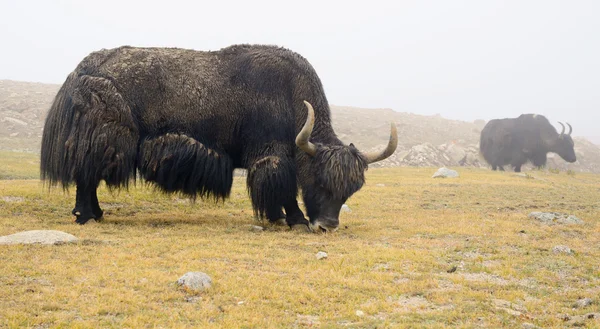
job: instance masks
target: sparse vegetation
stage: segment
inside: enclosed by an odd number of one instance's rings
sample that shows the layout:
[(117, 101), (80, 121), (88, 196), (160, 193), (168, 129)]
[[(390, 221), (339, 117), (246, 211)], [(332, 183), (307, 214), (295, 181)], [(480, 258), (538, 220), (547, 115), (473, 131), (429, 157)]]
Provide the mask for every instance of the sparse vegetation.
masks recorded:
[[(88, 328), (111, 327), (193, 327), (197, 328), (336, 327), (520, 328), (525, 321), (544, 328), (564, 326), (564, 314), (579, 315), (597, 310), (600, 292), (600, 221), (600, 176), (580, 173), (575, 177), (536, 172), (536, 179), (522, 179), (511, 173), (459, 168), (461, 177), (451, 181), (431, 179), (434, 168), (369, 169), (366, 186), (347, 202), (353, 212), (341, 214), (341, 230), (332, 234), (308, 234), (270, 226), (263, 232), (251, 231), (254, 220), (242, 177), (236, 178), (230, 199), (221, 204), (199, 201), (194, 204), (175, 195), (165, 196), (139, 184), (128, 191), (111, 193), (102, 187), (98, 194), (106, 213), (104, 222), (83, 226), (74, 225), (69, 215), (74, 203), (74, 189), (67, 196), (59, 189), (48, 191), (36, 180), (0, 180), (0, 236), (33, 229), (57, 229), (81, 237), (80, 243), (55, 246), (0, 246), (0, 327), (71, 327)], [(189, 294), (177, 287), (175, 281), (188, 271), (203, 271), (213, 278), (213, 287), (204, 293)], [(575, 214), (586, 222), (582, 225), (544, 225), (526, 217), (530, 211), (556, 211)], [(571, 254), (552, 252), (556, 245), (564, 245), (575, 251)], [(593, 299), (590, 305), (574, 308), (575, 303), (584, 296)], [(320, 251), (327, 252), (328, 258), (319, 260), (314, 256)], [(589, 328), (600, 326), (597, 319), (587, 320)], [(8, 176), (24, 169), (11, 167)]]

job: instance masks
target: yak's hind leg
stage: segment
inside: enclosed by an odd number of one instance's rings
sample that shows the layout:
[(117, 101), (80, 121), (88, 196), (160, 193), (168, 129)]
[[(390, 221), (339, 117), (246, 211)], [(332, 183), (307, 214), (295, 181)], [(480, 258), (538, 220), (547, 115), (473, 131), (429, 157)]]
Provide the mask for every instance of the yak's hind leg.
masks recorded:
[(76, 203), (72, 213), (76, 218), (76, 222), (80, 224), (86, 224), (91, 218), (99, 222), (103, 216), (103, 212), (99, 205), (97, 194), (97, 184), (90, 185), (79, 182), (77, 184), (76, 199)]
[(286, 224), (293, 228), (299, 225), (308, 228), (308, 222), (299, 208), (296, 199), (297, 194), (296, 171), (295, 164), (293, 160), (287, 157), (271, 155), (262, 157), (257, 159), (250, 164), (248, 168), (247, 185), (255, 212), (260, 218), (266, 218), (272, 223), (280, 220), (281, 216), (281, 208), (284, 207), (286, 212)]
[(204, 197), (214, 197), (218, 199), (224, 199), (230, 195), (233, 179), (233, 162), (230, 156), (226, 153), (209, 148), (195, 139), (184, 134), (169, 133), (164, 135), (146, 139), (142, 144), (139, 159), (138, 168), (144, 179), (149, 182), (153, 182), (164, 191), (169, 193), (180, 192), (193, 198), (197, 196)]
[(51, 184), (61, 183), (65, 188), (74, 182), (77, 186), (75, 207), (72, 212), (77, 218), (76, 222), (83, 224), (92, 219), (100, 219), (103, 213), (99, 206), (96, 191), (99, 182), (103, 179), (110, 188), (126, 187), (131, 179), (135, 179), (135, 172), (139, 133), (128, 104), (110, 80), (104, 78), (85, 75), (77, 76), (72, 74), (62, 87), (48, 115), (44, 130), (42, 162), (42, 178), (50, 180)]

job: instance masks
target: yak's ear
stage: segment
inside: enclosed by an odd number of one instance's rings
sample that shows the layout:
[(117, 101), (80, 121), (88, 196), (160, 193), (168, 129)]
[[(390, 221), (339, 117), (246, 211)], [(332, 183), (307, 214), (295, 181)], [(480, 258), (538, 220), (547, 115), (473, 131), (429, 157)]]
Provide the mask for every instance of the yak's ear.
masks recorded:
[(351, 144), (350, 142), (349, 147), (354, 148), (355, 148), (354, 144), (352, 142)]

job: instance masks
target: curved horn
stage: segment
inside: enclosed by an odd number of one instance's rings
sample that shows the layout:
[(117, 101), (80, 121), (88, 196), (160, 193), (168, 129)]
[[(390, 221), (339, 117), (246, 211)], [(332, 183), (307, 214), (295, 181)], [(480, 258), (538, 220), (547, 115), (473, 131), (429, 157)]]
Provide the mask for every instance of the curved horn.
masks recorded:
[(565, 127), (563, 123), (559, 122), (558, 123), (562, 126), (562, 130), (560, 134), (561, 135), (563, 135), (565, 131)]
[(314, 114), (314, 110), (311, 104), (306, 101), (303, 101), (307, 108), (308, 112), (307, 119), (302, 129), (298, 134), (295, 141), (296, 145), (302, 150), (311, 156), (315, 155), (317, 150), (315, 145), (309, 141), (314, 125), (314, 121), (315, 119)]
[(397, 129), (395, 123), (391, 122), (391, 131), (389, 141), (387, 147), (383, 151), (379, 152), (367, 153), (363, 153), (363, 155), (366, 159), (369, 164), (383, 160), (392, 155), (395, 151), (397, 147), (398, 141)]
[(570, 136), (572, 132), (572, 128), (570, 124), (568, 122), (566, 123), (569, 128), (569, 132), (566, 134)]

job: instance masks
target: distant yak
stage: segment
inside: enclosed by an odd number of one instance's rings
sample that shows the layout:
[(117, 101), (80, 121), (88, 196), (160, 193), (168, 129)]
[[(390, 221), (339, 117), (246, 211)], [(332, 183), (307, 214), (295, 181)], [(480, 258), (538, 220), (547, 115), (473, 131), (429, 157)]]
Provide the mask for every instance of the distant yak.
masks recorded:
[(562, 127), (560, 135), (545, 116), (533, 114), (523, 114), (517, 118), (495, 119), (488, 122), (482, 130), (480, 138), (480, 151), (486, 161), (491, 165), (493, 170), (504, 170), (503, 166), (508, 165), (514, 166), (514, 172), (520, 172), (523, 164), (530, 161), (537, 167), (545, 166), (548, 152), (555, 152), (566, 161), (571, 163), (577, 161), (574, 149), (574, 143), (571, 137), (572, 129), (571, 125), (567, 123), (570, 131), (565, 135), (565, 126), (559, 122)]
[[(94, 52), (87, 56), (67, 78), (58, 93), (46, 119), (43, 135), (41, 155), (41, 177), (54, 185), (61, 184), (64, 188), (76, 184), (76, 203), (72, 212), (80, 225), (103, 216), (95, 190), (103, 179), (109, 188), (125, 187), (139, 174), (144, 180), (152, 182), (167, 192), (179, 192), (187, 195), (223, 199), (229, 196), (232, 185), (234, 167), (248, 169), (247, 185), (255, 213), (273, 222), (284, 220), (291, 227), (309, 227), (313, 230), (335, 230), (339, 224), (339, 212), (345, 201), (363, 186), (368, 164), (385, 159), (395, 151), (398, 142), (396, 128), (392, 123), (390, 141), (385, 149), (374, 153), (362, 153), (353, 145), (344, 145), (336, 136), (331, 124), (330, 109), (320, 79), (308, 61), (298, 54), (283, 48), (259, 45), (235, 45), (216, 51), (207, 52), (172, 48), (144, 48), (124, 47)], [(300, 188), (310, 222), (304, 216), (295, 199)]]

